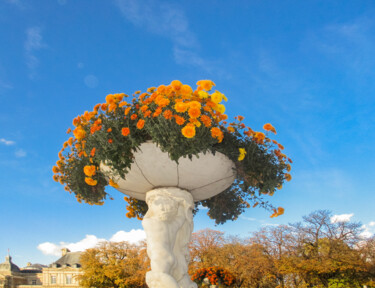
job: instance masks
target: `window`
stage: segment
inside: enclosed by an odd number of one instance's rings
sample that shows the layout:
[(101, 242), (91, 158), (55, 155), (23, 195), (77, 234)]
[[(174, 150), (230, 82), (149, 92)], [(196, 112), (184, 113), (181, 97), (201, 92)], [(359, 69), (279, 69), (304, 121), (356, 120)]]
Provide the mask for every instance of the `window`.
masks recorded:
[(72, 284), (72, 275), (66, 275), (66, 284)]
[(52, 276), (51, 277), (51, 284), (56, 284), (56, 276), (54, 275)]
[(32, 285), (37, 285), (37, 280), (32, 280)]

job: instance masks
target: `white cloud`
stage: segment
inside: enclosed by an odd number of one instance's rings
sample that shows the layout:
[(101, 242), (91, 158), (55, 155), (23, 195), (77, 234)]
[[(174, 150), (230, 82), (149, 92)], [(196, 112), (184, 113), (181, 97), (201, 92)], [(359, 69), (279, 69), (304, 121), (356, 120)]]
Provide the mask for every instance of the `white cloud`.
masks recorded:
[(25, 151), (22, 149), (17, 149), (15, 153), (15, 155), (17, 158), (21, 158), (26, 156), (27, 155), (26, 151)]
[(110, 239), (111, 242), (118, 242), (127, 241), (127, 242), (135, 244), (140, 242), (141, 241), (146, 239), (146, 235), (144, 230), (139, 229), (137, 230), (133, 229), (129, 232), (121, 231), (116, 232)]
[(98, 80), (96, 76), (92, 75), (88, 75), (84, 78), (84, 82), (86, 86), (90, 88), (94, 88), (98, 86)]
[(29, 27), (26, 31), (26, 40), (24, 44), (25, 53), (26, 59), (26, 63), (30, 71), (29, 77), (34, 78), (36, 73), (36, 69), (39, 64), (39, 59), (36, 57), (35, 52), (46, 47), (46, 46), (43, 42), (43, 38), (41, 32), (41, 28), (39, 27)]
[(349, 222), (350, 220), (354, 215), (353, 213), (349, 214), (344, 214), (336, 215), (332, 216), (330, 220), (331, 220), (331, 223), (344, 222)]
[(10, 146), (8, 145), (13, 145), (16, 143), (13, 141), (7, 140), (3, 138), (0, 138), (0, 143)]
[[(92, 248), (98, 245), (99, 243), (107, 240), (103, 238), (99, 238), (94, 235), (87, 235), (84, 239), (74, 243), (65, 242), (61, 242), (57, 244), (49, 242), (45, 242), (38, 245), (37, 247), (43, 254), (48, 255), (61, 256), (61, 248), (68, 248), (71, 252), (82, 251)], [(133, 229), (129, 232), (123, 231), (118, 231), (108, 240), (114, 242), (118, 242), (127, 241), (134, 244), (138, 243), (146, 238), (145, 232), (140, 229), (137, 230)]]
[(257, 219), (256, 218), (248, 217), (242, 215), (238, 216), (242, 219), (249, 221), (257, 221)]
[(143, 28), (153, 33), (169, 39), (173, 45), (173, 52), (174, 58), (177, 64), (199, 67), (209, 73), (225, 73), (220, 69), (213, 63), (199, 56), (196, 50), (200, 46), (194, 33), (189, 29), (189, 22), (183, 10), (175, 3), (151, 0), (137, 1), (139, 0), (116, 0), (116, 3), (124, 17), (130, 22), (136, 26)]
[(370, 227), (375, 226), (375, 221), (372, 221), (368, 224)]
[(365, 238), (369, 238), (373, 236), (374, 236), (375, 232), (375, 226), (374, 228), (375, 222), (374, 221), (370, 222), (370, 223), (366, 225), (366, 224), (362, 226), (363, 232), (362, 231), (361, 236)]

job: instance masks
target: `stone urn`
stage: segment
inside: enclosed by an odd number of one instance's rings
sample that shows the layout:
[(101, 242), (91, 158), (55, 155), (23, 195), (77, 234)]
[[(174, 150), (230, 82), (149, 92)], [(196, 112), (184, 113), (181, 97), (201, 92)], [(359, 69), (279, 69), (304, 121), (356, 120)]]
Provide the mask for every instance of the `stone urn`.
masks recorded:
[[(146, 275), (146, 282), (150, 288), (196, 288), (197, 286), (190, 278), (188, 274), (189, 252), (188, 247), (193, 229), (193, 214), (194, 202), (210, 198), (230, 187), (235, 179), (235, 167), (233, 162), (224, 154), (217, 152), (213, 154), (209, 152), (188, 158), (180, 158), (177, 163), (169, 158), (168, 154), (164, 152), (153, 142), (147, 142), (142, 144), (134, 154), (134, 161), (124, 179), (115, 179), (119, 186), (117, 190), (136, 199), (147, 201), (148, 210), (142, 222), (147, 238), (147, 252), (151, 262), (151, 270)], [(110, 168), (104, 164), (101, 164), (100, 170), (106, 175), (113, 178), (113, 174)]]

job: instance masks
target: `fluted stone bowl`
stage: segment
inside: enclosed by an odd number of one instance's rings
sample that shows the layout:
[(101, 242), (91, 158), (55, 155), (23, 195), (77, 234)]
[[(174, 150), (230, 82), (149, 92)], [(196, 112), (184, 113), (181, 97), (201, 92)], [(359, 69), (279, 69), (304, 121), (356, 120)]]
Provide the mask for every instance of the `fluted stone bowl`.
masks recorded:
[[(188, 191), (192, 194), (194, 201), (199, 201), (210, 198), (220, 193), (232, 185), (235, 178), (235, 168), (234, 164), (228, 157), (221, 153), (217, 152), (214, 154), (207, 152), (206, 154), (200, 153), (199, 158), (194, 155), (191, 161), (188, 157), (179, 159), (177, 163), (169, 158), (168, 153), (162, 152), (158, 146), (152, 142), (146, 142), (141, 145), (139, 150), (134, 153), (134, 162), (126, 175), (126, 179), (120, 178), (113, 178), (119, 186), (117, 190), (125, 194), (140, 200), (144, 200), (147, 192), (156, 188), (165, 187), (178, 187)], [(111, 168), (102, 163), (100, 166), (101, 171), (110, 178), (112, 174)]]

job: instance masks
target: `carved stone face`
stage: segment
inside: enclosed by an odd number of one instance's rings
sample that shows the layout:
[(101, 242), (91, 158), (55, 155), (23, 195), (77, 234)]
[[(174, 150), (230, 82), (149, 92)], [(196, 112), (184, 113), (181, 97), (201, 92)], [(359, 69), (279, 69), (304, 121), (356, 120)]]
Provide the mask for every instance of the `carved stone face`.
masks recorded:
[(177, 214), (178, 207), (178, 203), (172, 199), (168, 197), (164, 196), (158, 196), (153, 199), (150, 209), (152, 209), (153, 214), (161, 220), (164, 221), (171, 219)]

